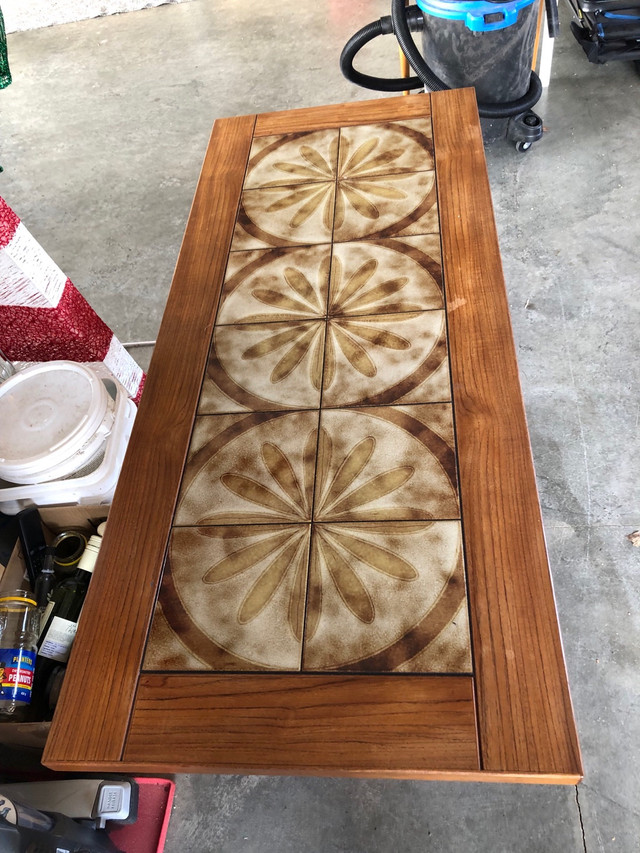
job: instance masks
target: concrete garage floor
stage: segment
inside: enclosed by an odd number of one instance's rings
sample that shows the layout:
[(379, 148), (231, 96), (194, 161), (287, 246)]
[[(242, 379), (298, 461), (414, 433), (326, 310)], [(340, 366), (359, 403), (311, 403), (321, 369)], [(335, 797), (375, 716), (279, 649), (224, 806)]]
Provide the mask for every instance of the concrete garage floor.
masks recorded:
[[(565, 14), (550, 87), (538, 107), (549, 131), (526, 156), (498, 143), (487, 154), (553, 575), (586, 772), (579, 788), (293, 778), (179, 776), (167, 853), (277, 853), (447, 851), (542, 853), (640, 850), (640, 675), (640, 554), (625, 537), (640, 525), (638, 308), (640, 172), (637, 155), (640, 120), (640, 81), (630, 63), (592, 67), (572, 38)], [(229, 0), (196, 1), (9, 36), (14, 84), (0, 94), (0, 192), (123, 341), (153, 340), (157, 331), (212, 121), (217, 117), (372, 97), (342, 79), (337, 65), (340, 48), (354, 30), (388, 11), (388, 0), (319, 0), (313, 3), (243, 4)], [(398, 53), (391, 37), (373, 48), (378, 73), (396, 74)]]

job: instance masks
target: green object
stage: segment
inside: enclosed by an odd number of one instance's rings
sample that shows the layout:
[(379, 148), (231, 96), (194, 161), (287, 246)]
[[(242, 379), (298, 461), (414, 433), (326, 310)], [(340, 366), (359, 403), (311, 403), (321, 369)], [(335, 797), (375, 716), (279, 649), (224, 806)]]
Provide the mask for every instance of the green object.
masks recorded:
[(12, 81), (8, 60), (6, 35), (3, 16), (0, 8), (0, 89), (7, 87)]

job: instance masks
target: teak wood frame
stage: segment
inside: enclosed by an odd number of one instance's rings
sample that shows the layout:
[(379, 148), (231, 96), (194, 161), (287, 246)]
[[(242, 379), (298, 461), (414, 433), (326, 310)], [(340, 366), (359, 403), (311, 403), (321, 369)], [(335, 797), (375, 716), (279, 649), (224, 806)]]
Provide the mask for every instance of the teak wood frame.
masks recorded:
[[(61, 770), (252, 772), (530, 782), (576, 783), (583, 774), (558, 628), (474, 93), (469, 89), (219, 120), (215, 123), (199, 181), (150, 370), (66, 680), (43, 759), (46, 766)], [(424, 116), (432, 114), (454, 404), (474, 660), (474, 676), (147, 673), (140, 670), (194, 418), (252, 137)]]

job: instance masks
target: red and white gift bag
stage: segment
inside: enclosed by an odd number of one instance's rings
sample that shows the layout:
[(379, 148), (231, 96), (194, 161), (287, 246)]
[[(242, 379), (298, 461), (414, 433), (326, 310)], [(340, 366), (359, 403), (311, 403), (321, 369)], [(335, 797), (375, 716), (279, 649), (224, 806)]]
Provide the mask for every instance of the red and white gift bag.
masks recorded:
[(142, 370), (71, 282), (31, 235), (15, 213), (0, 196), (0, 349), (14, 362), (39, 362), (63, 359), (94, 365), (99, 362), (121, 383), (136, 403), (140, 400), (145, 378)]

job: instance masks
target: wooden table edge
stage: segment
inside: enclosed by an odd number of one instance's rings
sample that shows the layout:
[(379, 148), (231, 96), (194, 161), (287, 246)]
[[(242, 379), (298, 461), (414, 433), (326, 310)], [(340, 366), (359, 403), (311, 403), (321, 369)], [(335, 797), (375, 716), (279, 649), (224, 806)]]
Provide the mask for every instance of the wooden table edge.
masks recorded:
[[(474, 89), (432, 93), (432, 119), (436, 164), (452, 382), (473, 651), (479, 737), (483, 771), (501, 773), (558, 773), (569, 778), (582, 777), (582, 764), (559, 629), (523, 400), (480, 127), (472, 118), (478, 114)], [(493, 478), (501, 484), (500, 495), (493, 487)]]

